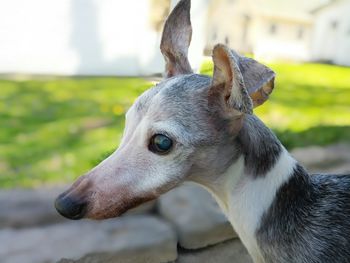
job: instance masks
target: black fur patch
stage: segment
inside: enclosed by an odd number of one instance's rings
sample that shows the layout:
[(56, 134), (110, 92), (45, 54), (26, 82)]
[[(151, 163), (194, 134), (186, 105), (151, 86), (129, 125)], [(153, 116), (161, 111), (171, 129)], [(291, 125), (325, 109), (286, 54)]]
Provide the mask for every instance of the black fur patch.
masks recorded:
[(245, 173), (255, 177), (264, 176), (275, 164), (282, 150), (282, 147), (279, 141), (270, 129), (265, 126), (256, 116), (252, 115), (246, 115), (243, 126), (237, 138), (237, 142), (240, 147), (245, 159)]
[(274, 203), (262, 218), (261, 224), (256, 234), (258, 242), (266, 263), (346, 263), (350, 262), (350, 176), (346, 175), (315, 175), (309, 176), (301, 166), (297, 165), (292, 176), (288, 182), (283, 185), (277, 193)]

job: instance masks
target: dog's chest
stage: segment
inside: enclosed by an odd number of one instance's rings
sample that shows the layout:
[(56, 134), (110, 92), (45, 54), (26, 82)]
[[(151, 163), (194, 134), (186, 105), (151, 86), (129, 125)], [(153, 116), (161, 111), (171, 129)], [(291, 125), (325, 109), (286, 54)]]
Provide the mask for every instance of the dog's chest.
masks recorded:
[(231, 223), (249, 252), (254, 259), (254, 262), (264, 262), (257, 240), (256, 233), (260, 226), (262, 217), (269, 209), (275, 200), (277, 191), (281, 188), (282, 185), (288, 181), (293, 172), (296, 162), (288, 153), (286, 150), (283, 150), (280, 155), (276, 163), (271, 169), (270, 171), (263, 176), (256, 178), (248, 175), (244, 175), (235, 180), (230, 181), (232, 189), (230, 199), (228, 217)]

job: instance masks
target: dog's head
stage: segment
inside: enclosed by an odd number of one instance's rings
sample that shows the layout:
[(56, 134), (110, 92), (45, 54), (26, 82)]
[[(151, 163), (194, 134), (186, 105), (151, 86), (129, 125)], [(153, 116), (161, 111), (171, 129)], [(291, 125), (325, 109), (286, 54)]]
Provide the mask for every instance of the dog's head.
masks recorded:
[(168, 18), (164, 27), (161, 47), (166, 63), (166, 78), (156, 86), (146, 91), (139, 97), (126, 114), (126, 122), (124, 134), (119, 147), (114, 153), (85, 175), (81, 177), (65, 192), (58, 197), (55, 204), (58, 211), (63, 215), (71, 219), (79, 219), (83, 217), (98, 219), (114, 217), (143, 202), (154, 199), (173, 188), (185, 180), (197, 177), (215, 176), (225, 171), (230, 164), (235, 150), (231, 145), (242, 126), (245, 114), (251, 114), (254, 106), (260, 105), (267, 99), (273, 88), (274, 72), (254, 60), (242, 57), (224, 45), (216, 45), (213, 51), (214, 71), (213, 78), (193, 73), (187, 55), (192, 33), (190, 18), (190, 0), (181, 0)]

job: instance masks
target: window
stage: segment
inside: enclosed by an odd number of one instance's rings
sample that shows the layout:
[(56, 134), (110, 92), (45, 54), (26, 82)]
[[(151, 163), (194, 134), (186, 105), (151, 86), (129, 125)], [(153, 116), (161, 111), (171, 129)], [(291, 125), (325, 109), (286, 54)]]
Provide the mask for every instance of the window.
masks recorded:
[(277, 32), (277, 25), (274, 23), (272, 23), (271, 25), (270, 23), (269, 32), (271, 35), (275, 35)]
[(298, 29), (297, 34), (297, 39), (301, 40), (302, 38), (303, 40), (304, 34), (304, 29), (301, 25)]
[(331, 22), (331, 28), (334, 30), (336, 30), (338, 26), (338, 21), (334, 20)]

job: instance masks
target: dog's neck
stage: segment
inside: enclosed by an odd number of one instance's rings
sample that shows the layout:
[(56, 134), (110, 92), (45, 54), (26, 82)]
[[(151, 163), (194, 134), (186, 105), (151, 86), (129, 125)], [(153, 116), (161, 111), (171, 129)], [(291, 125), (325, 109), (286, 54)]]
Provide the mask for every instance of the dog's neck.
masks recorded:
[(263, 214), (267, 212), (274, 200), (277, 192), (281, 187), (292, 175), (297, 163), (268, 128), (264, 125), (254, 116), (249, 116), (246, 120), (242, 130), (237, 138), (235, 147), (240, 147), (240, 154), (229, 167), (226, 171), (219, 176), (215, 177), (215, 181), (205, 180), (198, 182), (213, 194), (219, 205), (228, 218), (235, 230), (253, 258), (255, 262), (264, 262), (256, 238), (256, 232), (260, 225)]

